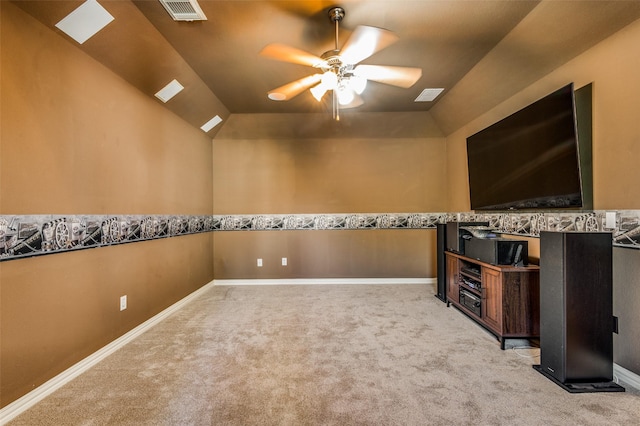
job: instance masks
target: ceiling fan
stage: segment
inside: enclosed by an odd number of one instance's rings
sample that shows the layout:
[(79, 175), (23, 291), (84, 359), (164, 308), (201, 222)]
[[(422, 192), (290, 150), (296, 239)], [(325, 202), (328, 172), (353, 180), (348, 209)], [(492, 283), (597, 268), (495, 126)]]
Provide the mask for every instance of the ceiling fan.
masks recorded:
[(263, 56), (281, 61), (311, 66), (321, 71), (279, 87), (268, 92), (268, 98), (277, 101), (286, 101), (309, 89), (316, 100), (321, 101), (326, 92), (332, 91), (333, 118), (340, 120), (339, 107), (348, 108), (360, 106), (363, 102), (359, 95), (364, 91), (368, 80), (405, 88), (411, 87), (422, 75), (421, 68), (358, 64), (368, 57), (397, 41), (398, 37), (392, 31), (370, 26), (358, 26), (340, 50), (338, 42), (339, 22), (345, 17), (345, 10), (340, 7), (333, 7), (328, 12), (330, 20), (335, 24), (335, 49), (325, 52), (319, 56), (282, 44), (269, 44), (259, 53)]

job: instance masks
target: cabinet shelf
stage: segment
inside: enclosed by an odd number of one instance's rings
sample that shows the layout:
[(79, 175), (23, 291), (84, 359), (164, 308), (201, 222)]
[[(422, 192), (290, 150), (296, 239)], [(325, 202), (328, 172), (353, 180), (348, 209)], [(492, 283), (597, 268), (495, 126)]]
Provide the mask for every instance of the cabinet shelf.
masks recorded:
[(470, 286), (464, 282), (462, 280), (459, 284), (460, 288), (463, 288), (475, 295), (479, 297), (482, 297), (482, 292), (481, 288), (477, 288)]
[(460, 268), (460, 274), (462, 275), (470, 278), (477, 281), (481, 281), (481, 269), (479, 268), (475, 269), (474, 267), (473, 269), (466, 266)]

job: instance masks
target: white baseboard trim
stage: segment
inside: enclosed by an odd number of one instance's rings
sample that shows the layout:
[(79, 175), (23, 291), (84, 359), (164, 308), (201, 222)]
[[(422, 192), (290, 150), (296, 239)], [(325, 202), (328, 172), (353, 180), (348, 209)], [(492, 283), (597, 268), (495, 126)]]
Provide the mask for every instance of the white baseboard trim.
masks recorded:
[(640, 390), (640, 375), (637, 374), (626, 369), (615, 363), (614, 362), (613, 368), (614, 381), (619, 384), (624, 381), (623, 385), (628, 385), (636, 389), (636, 390)]
[(385, 285), (394, 284), (436, 284), (436, 278), (323, 278), (305, 278), (301, 279), (233, 279), (213, 280), (214, 285), (219, 286), (261, 285), (318, 285), (339, 284), (343, 285), (358, 284), (381, 284)]
[(58, 389), (83, 373), (125, 345), (144, 333), (200, 295), (213, 285), (213, 280), (207, 284), (175, 303), (156, 315), (107, 345), (72, 366), (17, 400), (11, 403), (0, 410), (0, 425), (4, 425)]

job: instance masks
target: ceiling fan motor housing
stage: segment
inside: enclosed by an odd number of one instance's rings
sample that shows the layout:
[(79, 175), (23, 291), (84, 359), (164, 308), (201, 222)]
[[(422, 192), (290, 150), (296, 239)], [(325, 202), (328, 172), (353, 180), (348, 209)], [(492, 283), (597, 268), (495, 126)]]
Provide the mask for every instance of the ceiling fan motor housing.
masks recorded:
[(339, 50), (331, 50), (323, 53), (320, 57), (324, 60), (316, 66), (324, 72), (333, 71), (337, 74), (342, 74), (342, 70), (346, 68), (353, 68), (351, 65), (343, 63)]

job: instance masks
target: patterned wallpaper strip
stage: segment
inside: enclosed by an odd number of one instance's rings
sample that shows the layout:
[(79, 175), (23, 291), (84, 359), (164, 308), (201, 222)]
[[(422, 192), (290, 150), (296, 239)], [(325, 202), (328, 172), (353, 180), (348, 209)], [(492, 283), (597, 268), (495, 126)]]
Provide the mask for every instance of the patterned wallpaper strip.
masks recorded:
[(206, 232), (223, 231), (332, 230), (359, 229), (434, 229), (436, 224), (451, 221), (488, 221), (492, 229), (499, 233), (535, 237), (539, 236), (540, 231), (561, 231), (612, 232), (613, 244), (620, 247), (640, 248), (640, 210), (615, 211), (615, 228), (606, 228), (606, 211), (598, 211), (574, 213), (560, 212), (528, 213), (365, 213), (337, 214), (238, 215), (212, 215), (202, 216), (180, 215), (76, 215), (72, 216), (44, 215), (0, 216), (0, 261), (88, 248), (98, 247)]

